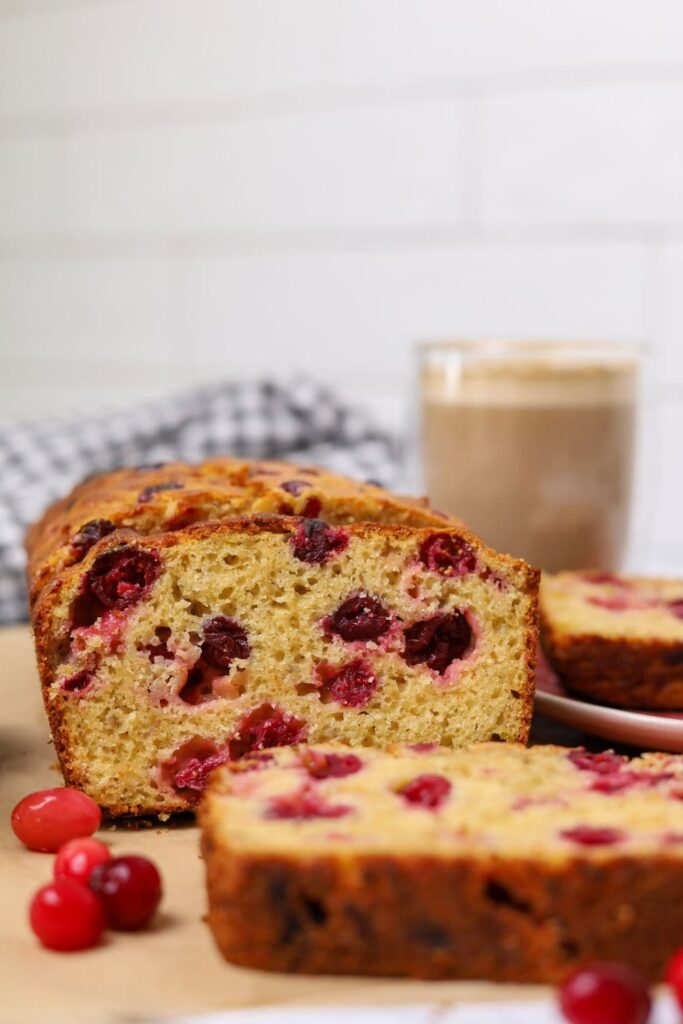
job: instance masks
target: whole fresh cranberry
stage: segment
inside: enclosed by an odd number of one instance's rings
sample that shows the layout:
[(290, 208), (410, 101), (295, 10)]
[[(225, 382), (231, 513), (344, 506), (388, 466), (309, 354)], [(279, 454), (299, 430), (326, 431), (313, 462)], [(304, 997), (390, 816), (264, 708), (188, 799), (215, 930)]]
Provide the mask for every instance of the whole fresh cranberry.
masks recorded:
[(53, 870), (55, 879), (70, 878), (82, 883), (87, 883), (92, 870), (98, 865), (111, 859), (111, 852), (105, 844), (93, 838), (77, 838), (68, 841), (60, 848), (54, 861)]
[(635, 969), (619, 963), (598, 963), (575, 970), (559, 987), (559, 1006), (566, 1020), (572, 1024), (646, 1024), (650, 1017), (652, 1003), (646, 982)]
[(375, 640), (386, 633), (391, 625), (391, 614), (378, 598), (364, 591), (360, 592), (349, 597), (332, 613), (325, 619), (324, 624), (327, 631), (338, 635), (346, 642)]
[(211, 665), (220, 669), (229, 670), (234, 659), (245, 659), (250, 656), (251, 650), (246, 631), (236, 620), (221, 615), (213, 618), (204, 623), (202, 628), (203, 636), (201, 647), (203, 658)]
[(673, 955), (669, 961), (665, 974), (666, 980), (672, 988), (677, 1002), (680, 1008), (683, 1009), (683, 947), (680, 947)]
[(470, 545), (461, 537), (447, 533), (438, 533), (431, 536), (422, 542), (419, 552), (420, 561), (429, 569), (444, 576), (461, 576), (475, 571), (477, 564), (477, 557)]
[(94, 519), (82, 525), (78, 531), (71, 539), (71, 545), (78, 560), (82, 559), (89, 549), (101, 539), (114, 531), (116, 527), (114, 523), (106, 519)]
[(333, 557), (345, 550), (349, 542), (348, 532), (340, 528), (334, 528), (324, 521), (316, 518), (305, 518), (300, 524), (290, 539), (293, 555), (297, 560), (312, 564), (324, 564)]
[(408, 803), (431, 810), (435, 810), (442, 806), (450, 794), (452, 787), (451, 782), (442, 775), (434, 774), (421, 774), (399, 789), (399, 793)]
[(88, 574), (87, 585), (92, 595), (106, 608), (122, 609), (136, 603), (156, 580), (161, 572), (161, 560), (156, 552), (139, 549), (129, 545), (100, 554), (95, 560)]
[(89, 878), (89, 886), (102, 902), (108, 925), (115, 930), (132, 931), (145, 927), (155, 913), (162, 896), (161, 878), (155, 865), (143, 856), (122, 856), (113, 858), (95, 867)]
[(29, 918), (32, 930), (45, 947), (58, 951), (72, 951), (86, 949), (98, 944), (106, 924), (104, 911), (99, 899), (89, 888), (71, 878), (60, 878), (44, 886), (35, 894), (30, 905)]
[(453, 661), (462, 659), (469, 649), (472, 641), (472, 629), (465, 615), (460, 610), (449, 613), (439, 613), (427, 619), (414, 623), (405, 630), (405, 645), (403, 656), (408, 665), (424, 664), (437, 673), (443, 673)]
[(89, 796), (75, 789), (60, 787), (35, 792), (22, 799), (13, 810), (11, 820), (13, 830), (22, 843), (32, 850), (42, 852), (55, 852), (69, 840), (92, 835), (100, 825), (101, 815), (99, 807)]

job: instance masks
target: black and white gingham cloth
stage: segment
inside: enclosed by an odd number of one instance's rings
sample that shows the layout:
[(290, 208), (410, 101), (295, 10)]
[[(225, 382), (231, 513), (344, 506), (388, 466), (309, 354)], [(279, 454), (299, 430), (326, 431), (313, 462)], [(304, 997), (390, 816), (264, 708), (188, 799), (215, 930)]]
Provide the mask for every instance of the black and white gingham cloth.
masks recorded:
[(328, 389), (308, 380), (282, 385), (266, 381), (221, 383), (151, 402), (132, 409), (74, 419), (0, 424), (0, 624), (26, 619), (24, 534), (28, 525), (37, 519), (46, 507), (87, 476), (124, 466), (179, 460), (193, 462), (220, 455), (259, 459), (284, 458), (320, 465), (360, 479), (371, 479), (390, 487), (395, 481), (399, 463), (398, 444), (388, 433), (374, 427), (367, 414), (344, 403)]

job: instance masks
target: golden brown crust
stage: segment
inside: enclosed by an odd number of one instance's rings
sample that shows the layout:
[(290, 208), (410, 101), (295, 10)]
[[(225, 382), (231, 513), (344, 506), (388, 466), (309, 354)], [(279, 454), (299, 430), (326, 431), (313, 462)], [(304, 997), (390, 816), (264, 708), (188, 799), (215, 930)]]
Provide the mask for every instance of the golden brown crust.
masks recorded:
[(425, 979), (476, 978), (515, 982), (557, 982), (573, 967), (595, 960), (614, 960), (638, 967), (651, 981), (660, 977), (667, 960), (678, 946), (683, 925), (683, 861), (663, 854), (643, 859), (617, 857), (599, 862), (578, 858), (553, 865), (543, 861), (377, 855), (296, 857), (225, 852), (218, 843), (209, 800), (200, 808), (209, 908), (207, 922), (225, 959), (242, 966), (291, 972), (402, 976)]
[(425, 499), (397, 497), (373, 484), (359, 482), (313, 467), (266, 461), (256, 462), (224, 458), (193, 465), (173, 461), (156, 467), (129, 468), (91, 477), (74, 488), (71, 493), (51, 507), (27, 533), (28, 576), (31, 605), (35, 604), (42, 589), (63, 569), (82, 560), (83, 552), (72, 542), (84, 525), (100, 519), (115, 528), (130, 528), (142, 535), (180, 529), (197, 522), (259, 512), (300, 515), (318, 515), (335, 524), (362, 521), (397, 522), (416, 527), (458, 524), (458, 520), (430, 510)]
[(629, 709), (659, 709), (672, 711), (683, 710), (683, 645), (674, 641), (647, 640), (635, 637), (611, 637), (587, 634), (570, 634), (556, 630), (548, 616), (541, 609), (540, 622), (543, 648), (552, 666), (568, 687), (580, 694), (594, 700)]

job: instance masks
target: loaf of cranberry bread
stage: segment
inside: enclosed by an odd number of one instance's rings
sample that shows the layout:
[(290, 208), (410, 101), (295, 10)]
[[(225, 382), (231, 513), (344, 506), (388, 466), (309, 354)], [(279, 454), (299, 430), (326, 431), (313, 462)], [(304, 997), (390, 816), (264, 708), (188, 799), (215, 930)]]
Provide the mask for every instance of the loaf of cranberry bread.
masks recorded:
[(460, 522), (427, 507), (426, 499), (398, 497), (373, 484), (363, 483), (313, 467), (276, 462), (252, 462), (222, 457), (195, 466), (177, 462), (121, 470), (89, 478), (49, 509), (27, 534), (29, 592), (33, 605), (44, 586), (62, 569), (81, 561), (92, 545), (116, 529), (129, 528), (141, 535), (177, 530), (198, 522), (260, 512), (323, 518), (334, 525), (363, 521), (425, 526)]
[(483, 743), (458, 752), (421, 744), (380, 750), (328, 744), (266, 751), (221, 769), (213, 775), (199, 813), (208, 889), (208, 922), (223, 957), (241, 966), (286, 971), (554, 983), (577, 965), (598, 959), (630, 963), (655, 980), (683, 934), (683, 757), (651, 753), (632, 761), (612, 753), (594, 754), (557, 747)]
[(423, 528), (369, 523), (334, 526), (321, 520), (264, 514), (197, 525), (145, 537), (122, 528), (97, 540), (79, 562), (61, 570), (43, 588), (32, 613), (45, 701), (66, 783), (86, 790), (110, 815), (163, 813), (186, 810), (194, 805), (212, 768), (252, 751), (281, 744), (332, 739), (377, 746), (394, 740), (436, 742), (457, 747), (481, 739), (526, 740), (531, 713), (537, 622), (537, 573), (522, 562), (490, 551), (476, 537), (459, 528)]
[(543, 645), (549, 662), (568, 687), (585, 697), (626, 708), (683, 710), (683, 581), (678, 580), (620, 576), (601, 572), (565, 572), (543, 576), (540, 602)]

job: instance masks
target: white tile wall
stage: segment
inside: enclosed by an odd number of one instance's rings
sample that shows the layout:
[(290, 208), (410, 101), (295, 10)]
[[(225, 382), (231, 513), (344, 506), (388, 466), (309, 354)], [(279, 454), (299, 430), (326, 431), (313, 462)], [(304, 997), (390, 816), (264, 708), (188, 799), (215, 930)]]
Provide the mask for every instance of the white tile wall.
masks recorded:
[(680, 228), (683, 224), (683, 81), (674, 83), (641, 83), (637, 85), (579, 86), (547, 89), (535, 94), (517, 94), (487, 99), (483, 117), (483, 216), (488, 225), (516, 225), (607, 224), (617, 226), (658, 226)]
[(683, 499), (681, 452), (683, 371), (683, 8), (677, 0), (576, 0), (571, 5), (525, 0), (168, 0), (0, 0), (0, 416), (32, 416), (119, 404), (221, 374), (308, 371), (333, 378), (342, 390), (373, 405), (381, 418), (406, 425), (412, 341), (425, 336), (475, 334), (648, 339), (653, 345), (653, 380), (639, 497), (640, 559), (667, 569), (683, 560), (677, 510)]

